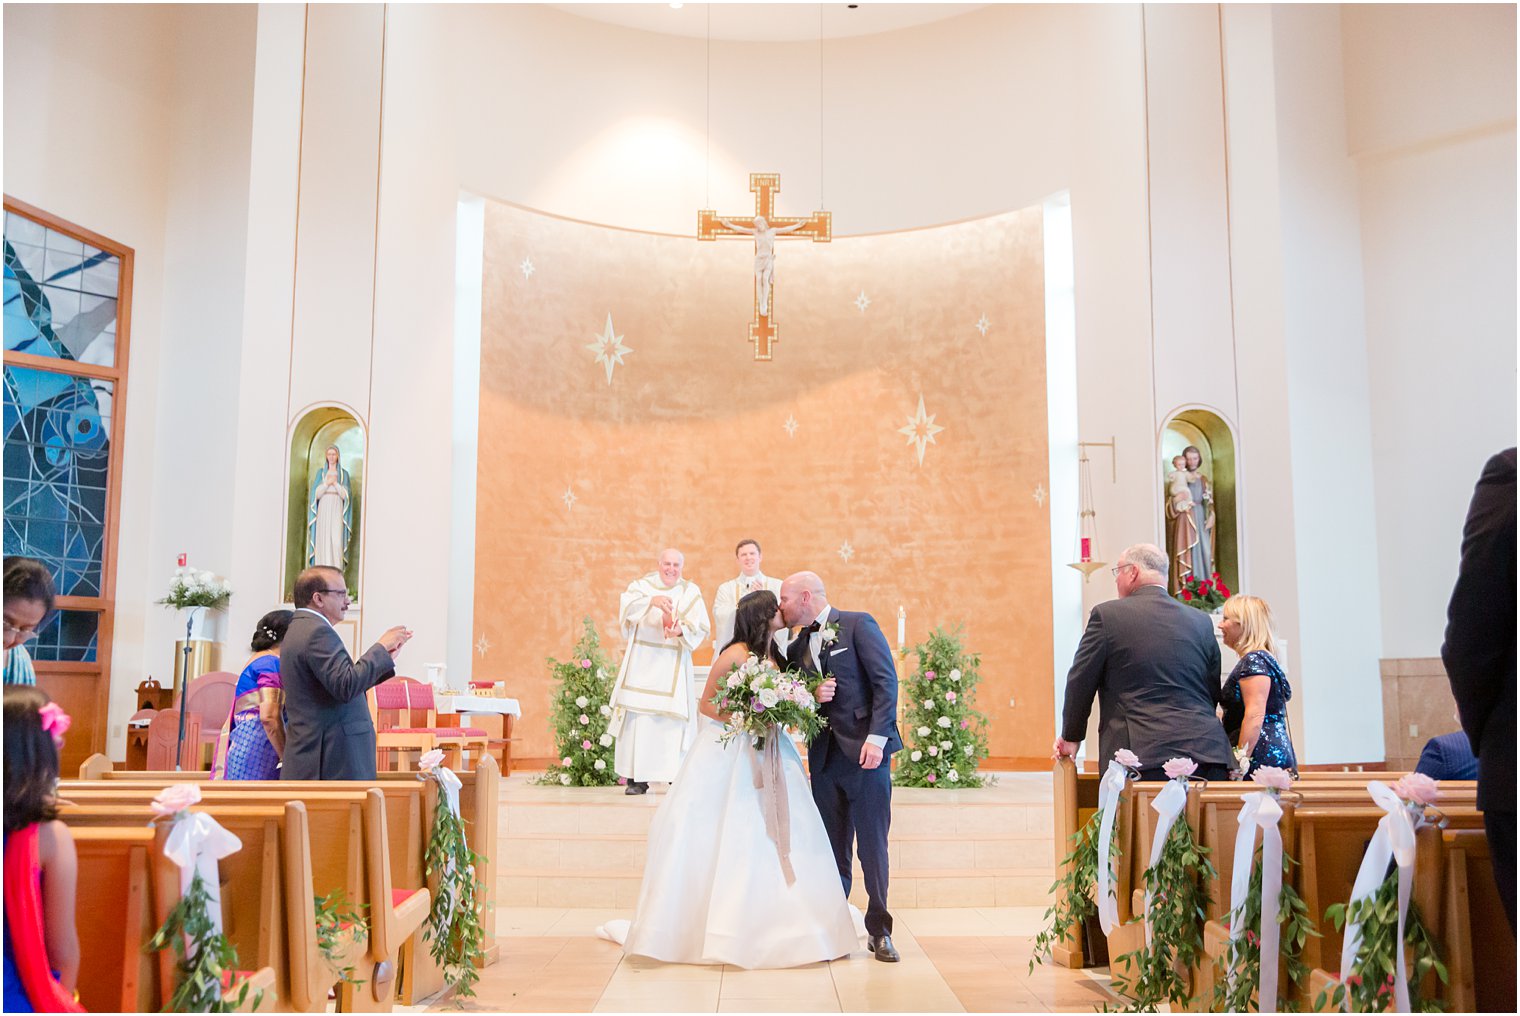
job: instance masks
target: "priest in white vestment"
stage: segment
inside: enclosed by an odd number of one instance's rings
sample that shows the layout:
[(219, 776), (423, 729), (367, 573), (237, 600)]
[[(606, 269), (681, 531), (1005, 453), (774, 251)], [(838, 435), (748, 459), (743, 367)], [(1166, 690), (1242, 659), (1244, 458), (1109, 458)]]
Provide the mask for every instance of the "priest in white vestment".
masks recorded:
[(709, 637), (711, 626), (700, 588), (681, 577), (685, 557), (676, 549), (666, 549), (659, 557), (658, 569), (629, 584), (620, 601), (621, 630), (627, 646), (609, 702), (613, 710), (607, 731), (616, 739), (614, 769), (627, 780), (626, 794), (646, 793), (649, 782), (673, 782), (686, 751), (693, 745), (698, 729), (697, 688), (693, 678), (692, 652)]
[[(737, 577), (720, 585), (715, 596), (713, 615), (715, 636), (713, 644), (715, 658), (732, 641), (738, 601), (751, 592), (767, 590), (777, 595), (779, 600), (781, 580), (765, 576), (761, 571), (761, 548), (754, 539), (744, 539), (736, 546), (736, 558), (740, 571)], [(777, 633), (777, 642), (784, 655), (786, 648), (786, 630)]]

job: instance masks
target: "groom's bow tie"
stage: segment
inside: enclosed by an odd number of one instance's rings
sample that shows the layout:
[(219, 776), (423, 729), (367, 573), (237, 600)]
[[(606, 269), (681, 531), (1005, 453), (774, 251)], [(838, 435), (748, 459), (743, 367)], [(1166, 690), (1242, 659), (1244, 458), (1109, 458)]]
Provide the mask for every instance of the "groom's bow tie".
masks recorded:
[(816, 620), (810, 624), (802, 628), (801, 634), (807, 635), (821, 631), (821, 623)]

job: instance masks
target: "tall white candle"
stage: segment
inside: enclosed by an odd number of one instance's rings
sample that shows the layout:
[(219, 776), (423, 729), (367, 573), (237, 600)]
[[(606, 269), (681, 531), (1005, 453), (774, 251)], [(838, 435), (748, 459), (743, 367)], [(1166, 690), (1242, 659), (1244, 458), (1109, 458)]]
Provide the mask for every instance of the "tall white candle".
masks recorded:
[(897, 623), (897, 645), (899, 650), (903, 649), (905, 642), (906, 615), (904, 606), (900, 605), (899, 607)]

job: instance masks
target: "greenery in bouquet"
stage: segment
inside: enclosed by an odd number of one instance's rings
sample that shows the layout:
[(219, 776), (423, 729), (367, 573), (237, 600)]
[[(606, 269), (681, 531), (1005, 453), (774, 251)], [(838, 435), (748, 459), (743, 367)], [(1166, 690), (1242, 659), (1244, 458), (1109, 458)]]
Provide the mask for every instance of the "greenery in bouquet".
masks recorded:
[(609, 786), (618, 782), (613, 766), (615, 741), (608, 731), (611, 709), (608, 702), (616, 675), (615, 668), (604, 652), (592, 620), (583, 619), (584, 632), (573, 648), (568, 661), (561, 662), (552, 657), (547, 660), (557, 688), (552, 698), (550, 718), (560, 762), (549, 767), (540, 783), (569, 786)]
[(897, 754), (893, 780), (896, 785), (915, 787), (978, 787), (991, 780), (977, 774), (977, 769), (987, 756), (986, 716), (974, 708), (975, 688), (979, 680), (980, 655), (964, 651), (959, 625), (950, 633), (937, 626), (927, 639), (905, 651), (917, 654), (917, 672), (905, 682), (899, 694), (904, 698), (905, 750)]
[[(1099, 857), (1099, 836), (1104, 812), (1099, 808), (1091, 817), (1088, 822), (1071, 837), (1073, 849), (1061, 862), (1062, 875), (1051, 885), (1050, 893), (1054, 901), (1043, 916), (1051, 923), (1036, 936), (1029, 966), (1031, 974), (1037, 963), (1043, 963), (1051, 957), (1054, 946), (1070, 937), (1088, 917), (1098, 914), (1096, 894)], [(1122, 840), (1118, 834), (1119, 824), (1116, 814), (1106, 862), (1110, 870), (1110, 884), (1115, 886), (1114, 865), (1120, 854)]]
[(168, 595), (156, 603), (179, 609), (198, 607), (221, 609), (226, 607), (232, 593), (231, 584), (226, 580), (218, 577), (207, 571), (181, 567), (171, 577)]
[(1177, 599), (1190, 606), (1209, 612), (1221, 607), (1233, 593), (1226, 585), (1218, 572), (1214, 572), (1211, 578), (1201, 580), (1191, 575), (1184, 579), (1182, 587), (1176, 595)]
[(770, 661), (750, 655), (746, 661), (731, 670), (715, 692), (712, 702), (719, 714), (728, 717), (722, 739), (725, 743), (739, 736), (749, 737), (757, 749), (764, 749), (765, 740), (775, 727), (787, 728), (809, 742), (821, 732), (826, 719), (819, 714), (815, 693), (823, 678), (791, 670), (783, 671)]

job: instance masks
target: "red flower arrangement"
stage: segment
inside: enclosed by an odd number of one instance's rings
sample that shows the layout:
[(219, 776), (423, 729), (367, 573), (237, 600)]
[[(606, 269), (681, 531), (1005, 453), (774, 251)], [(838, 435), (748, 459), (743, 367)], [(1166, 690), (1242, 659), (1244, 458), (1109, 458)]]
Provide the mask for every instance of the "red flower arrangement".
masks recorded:
[(1218, 572), (1214, 572), (1210, 579), (1198, 579), (1192, 576), (1187, 577), (1177, 595), (1178, 599), (1190, 606), (1209, 612), (1219, 607), (1233, 594), (1223, 581)]

